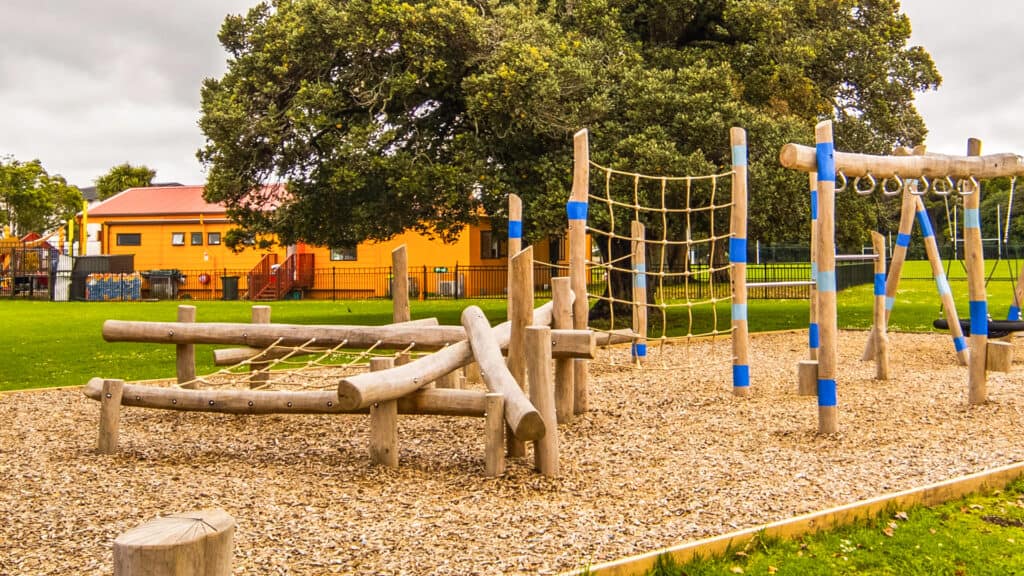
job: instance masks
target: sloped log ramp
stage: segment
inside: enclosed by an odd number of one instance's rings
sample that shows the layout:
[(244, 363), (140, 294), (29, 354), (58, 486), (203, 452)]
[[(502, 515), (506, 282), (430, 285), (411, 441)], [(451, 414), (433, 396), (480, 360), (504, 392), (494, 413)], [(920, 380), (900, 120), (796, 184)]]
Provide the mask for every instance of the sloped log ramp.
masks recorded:
[[(121, 405), (125, 406), (167, 410), (259, 415), (272, 414), (369, 414), (369, 408), (345, 409), (339, 405), (335, 391), (265, 391), (245, 389), (190, 389), (124, 384)], [(484, 417), (486, 408), (486, 393), (478, 390), (446, 389), (422, 389), (398, 399), (398, 414)], [(90, 399), (101, 401), (103, 378), (92, 378), (82, 391)]]

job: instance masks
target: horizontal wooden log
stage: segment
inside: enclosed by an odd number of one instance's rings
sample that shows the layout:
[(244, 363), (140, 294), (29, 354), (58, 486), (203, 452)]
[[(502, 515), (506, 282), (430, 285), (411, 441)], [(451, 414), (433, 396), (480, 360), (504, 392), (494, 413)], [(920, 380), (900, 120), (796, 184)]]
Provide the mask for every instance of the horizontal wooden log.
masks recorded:
[(603, 332), (595, 332), (597, 346), (607, 346), (619, 344), (631, 343), (635, 341), (637, 334), (631, 329), (626, 328)]
[[(461, 341), (444, 349), (411, 362), (394, 368), (377, 372), (369, 372), (348, 377), (342, 380), (338, 387), (338, 402), (345, 409), (363, 408), (375, 402), (402, 397), (442, 376), (474, 361), (472, 349), (467, 341)], [(548, 302), (534, 311), (533, 320), (534, 325), (550, 325), (551, 319), (552, 303)], [(509, 322), (505, 322), (492, 329), (500, 345), (506, 347), (510, 338), (511, 326)]]
[[(1008, 153), (973, 157), (930, 154), (922, 156), (878, 156), (837, 151), (834, 155), (836, 171), (844, 174), (847, 178), (862, 177), (870, 173), (875, 179), (888, 178), (898, 175), (903, 179), (924, 177), (931, 178), (941, 177), (986, 179), (1024, 175), (1024, 159), (1017, 155)], [(788, 143), (780, 150), (780, 163), (787, 168), (808, 172), (817, 171), (816, 151), (814, 147)]]
[(510, 371), (501, 354), (498, 341), (491, 330), (481, 309), (476, 306), (470, 306), (462, 312), (462, 322), (467, 331), (474, 357), (481, 367), (481, 375), (490, 392), (503, 394), (505, 401), (505, 419), (515, 437), (524, 441), (535, 441), (544, 438), (546, 427), (540, 412), (526, 395)]
[[(369, 414), (369, 407), (351, 410), (341, 408), (335, 391), (266, 391), (243, 389), (190, 389), (124, 384), (121, 405), (125, 406), (168, 410), (260, 415), (265, 414)], [(443, 389), (422, 389), (398, 399), (398, 414), (484, 417), (486, 408), (486, 392), (477, 390)], [(85, 396), (94, 400), (101, 400), (102, 378), (92, 378), (83, 389)]]

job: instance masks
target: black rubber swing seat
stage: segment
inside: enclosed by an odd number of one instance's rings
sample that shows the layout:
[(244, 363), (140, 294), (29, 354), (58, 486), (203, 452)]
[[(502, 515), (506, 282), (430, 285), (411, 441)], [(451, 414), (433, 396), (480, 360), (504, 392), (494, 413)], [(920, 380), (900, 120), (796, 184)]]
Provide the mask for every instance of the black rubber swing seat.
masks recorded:
[[(1024, 321), (998, 320), (988, 320), (988, 336), (994, 338), (1000, 338), (1016, 332), (1024, 331)], [(938, 319), (933, 322), (933, 326), (938, 329), (949, 330), (949, 325), (947, 320), (943, 319)], [(970, 319), (960, 319), (959, 322), (964, 334), (969, 336), (970, 332)]]

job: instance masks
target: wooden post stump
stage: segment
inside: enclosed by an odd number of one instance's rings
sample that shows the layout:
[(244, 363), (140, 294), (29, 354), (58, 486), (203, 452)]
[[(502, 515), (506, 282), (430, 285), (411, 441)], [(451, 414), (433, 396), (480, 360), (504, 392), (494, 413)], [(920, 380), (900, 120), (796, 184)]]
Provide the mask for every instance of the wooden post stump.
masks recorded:
[[(269, 381), (270, 375), (268, 371), (271, 364), (270, 362), (254, 362), (250, 364), (250, 388), (257, 388), (266, 385)], [(269, 324), (271, 321), (271, 310), (270, 306), (252, 306), (251, 317), (252, 324)]]
[(99, 454), (111, 454), (117, 451), (118, 444), (120, 409), (124, 384), (124, 380), (104, 380), (102, 385), (101, 398), (101, 411), (97, 449)]
[(555, 405), (555, 398), (551, 378), (551, 348), (550, 327), (542, 326), (534, 326), (526, 329), (526, 343), (527, 367), (530, 384), (530, 399), (544, 421), (545, 434), (534, 443), (535, 468), (545, 476), (554, 477), (559, 476), (559, 441)]
[(805, 396), (817, 396), (818, 360), (802, 360), (798, 362), (798, 395)]
[[(370, 406), (370, 435), (369, 450), (372, 463), (393, 467), (398, 467), (397, 412), (397, 400), (387, 400), (378, 402)], [(385, 357), (381, 358), (370, 358), (370, 371), (377, 371), (389, 369), (395, 365), (394, 358)]]
[[(196, 371), (195, 364), (195, 349), (194, 344), (176, 344), (176, 360), (177, 378), (178, 384), (186, 388), (190, 388), (195, 386)], [(196, 307), (188, 305), (179, 305), (177, 313), (177, 322), (193, 323), (196, 319)]]
[(485, 475), (492, 477), (502, 475), (505, 469), (505, 445), (504, 396), (499, 393), (486, 393), (485, 433)]
[(234, 518), (219, 508), (155, 518), (118, 536), (113, 543), (114, 576), (181, 576), (185, 575), (220, 576), (230, 576), (232, 572), (233, 540), (236, 524)]
[(1011, 370), (1013, 355), (1013, 348), (1010, 342), (999, 340), (989, 340), (987, 344), (986, 369), (991, 371), (1008, 372)]

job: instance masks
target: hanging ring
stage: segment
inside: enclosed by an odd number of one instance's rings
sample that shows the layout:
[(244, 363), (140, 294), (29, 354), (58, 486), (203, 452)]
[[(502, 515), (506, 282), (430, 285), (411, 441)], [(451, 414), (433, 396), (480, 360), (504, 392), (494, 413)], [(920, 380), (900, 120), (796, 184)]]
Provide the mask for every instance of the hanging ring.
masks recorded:
[(953, 182), (949, 175), (941, 178), (937, 178), (933, 180), (931, 189), (936, 195), (943, 196), (948, 196), (955, 187)]
[(836, 181), (842, 183), (835, 187), (834, 192), (837, 193), (843, 192), (847, 188), (848, 181), (844, 173), (840, 171), (836, 173)]
[[(904, 182), (898, 174), (894, 174), (892, 178), (885, 178), (882, 182), (881, 187), (883, 195), (891, 197), (899, 195), (904, 187)], [(890, 189), (889, 182), (891, 181), (895, 183), (895, 188)]]
[(868, 172), (865, 177), (869, 184), (869, 188), (862, 188), (859, 184), (861, 177), (855, 178), (853, 183), (854, 189), (857, 194), (864, 196), (872, 194), (877, 184), (876, 179)]
[(923, 196), (929, 188), (930, 182), (923, 174), (919, 179), (909, 179), (906, 181), (907, 189), (912, 195), (919, 196)]
[(979, 184), (977, 180), (974, 176), (969, 176), (966, 179), (962, 178), (957, 181), (957, 190), (961, 196), (969, 196), (979, 189)]

